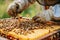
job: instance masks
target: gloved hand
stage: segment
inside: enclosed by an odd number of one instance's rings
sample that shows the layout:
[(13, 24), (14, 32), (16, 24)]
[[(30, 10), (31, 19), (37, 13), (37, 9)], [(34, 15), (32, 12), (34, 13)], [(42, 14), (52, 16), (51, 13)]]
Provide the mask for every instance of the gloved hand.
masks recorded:
[(17, 16), (18, 13), (22, 12), (23, 9), (25, 5), (28, 5), (28, 1), (26, 0), (16, 0), (14, 1), (9, 5), (8, 10), (7, 10), (10, 16), (15, 16), (13, 17)]
[(54, 13), (51, 7), (47, 10), (43, 10), (43, 12), (36, 15), (31, 19), (34, 20), (36, 22), (44, 22), (51, 21), (54, 16)]
[(9, 5), (8, 10), (7, 10), (10, 16), (15, 16), (13, 17), (17, 16), (17, 14), (22, 12), (24, 10), (31, 4), (35, 2), (35, 0), (16, 0), (14, 1)]

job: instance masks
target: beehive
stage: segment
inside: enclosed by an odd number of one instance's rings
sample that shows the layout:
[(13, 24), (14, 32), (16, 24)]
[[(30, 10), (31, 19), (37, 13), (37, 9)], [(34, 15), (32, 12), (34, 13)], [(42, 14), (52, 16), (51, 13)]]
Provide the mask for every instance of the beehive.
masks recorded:
[(0, 36), (4, 37), (10, 40), (37, 40), (42, 37), (48, 34), (58, 30), (60, 29), (59, 25), (60, 27), (60, 25), (54, 24), (51, 25), (40, 23), (35, 22), (30, 19), (24, 18), (19, 17), (21, 18), (18, 20), (18, 18), (10, 18), (4, 19), (0, 19)]

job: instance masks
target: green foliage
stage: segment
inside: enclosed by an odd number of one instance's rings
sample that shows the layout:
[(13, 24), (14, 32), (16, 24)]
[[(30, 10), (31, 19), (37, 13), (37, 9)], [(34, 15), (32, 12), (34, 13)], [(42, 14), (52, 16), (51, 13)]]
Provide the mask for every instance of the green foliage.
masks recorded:
[(2, 16), (2, 18), (10, 18), (10, 16), (6, 13), (5, 12)]
[(4, 1), (6, 0), (0, 0), (0, 5), (4, 4)]
[[(5, 0), (0, 0), (0, 18), (5, 18), (5, 16), (8, 17), (8, 15), (6, 15), (7, 11), (6, 13), (7, 9), (7, 3), (6, 5)], [(4, 15), (4, 16), (3, 17), (3, 15)]]
[(35, 6), (37, 5), (34, 4), (30, 6), (30, 7), (23, 11), (21, 15), (24, 17), (33, 17), (35, 15), (36, 11)]

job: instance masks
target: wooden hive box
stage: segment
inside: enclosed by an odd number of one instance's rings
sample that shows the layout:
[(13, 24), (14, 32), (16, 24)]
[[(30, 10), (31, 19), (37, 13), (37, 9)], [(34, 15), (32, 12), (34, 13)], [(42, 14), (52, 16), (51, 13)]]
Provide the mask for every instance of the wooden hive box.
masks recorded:
[[(55, 39), (58, 40), (56, 38), (57, 38), (55, 34), (59, 36), (60, 34), (59, 35), (60, 30), (59, 32), (60, 26), (60, 25), (58, 25), (54, 24), (50, 25), (39, 23), (37, 23), (31, 20), (32, 19), (22, 18), (21, 19), (21, 16), (19, 21), (17, 17), (16, 19), (12, 18), (0, 19), (0, 36), (8, 39), (9, 40), (53, 40), (54, 38), (53, 39), (54, 35), (55, 35)], [(59, 39), (60, 37), (58, 37)], [(53, 37), (52, 38), (52, 36), (53, 36)]]

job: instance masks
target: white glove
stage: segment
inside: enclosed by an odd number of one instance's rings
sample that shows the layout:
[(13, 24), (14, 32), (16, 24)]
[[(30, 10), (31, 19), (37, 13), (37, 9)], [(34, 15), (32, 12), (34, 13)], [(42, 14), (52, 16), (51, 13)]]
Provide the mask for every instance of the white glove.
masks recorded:
[(54, 17), (54, 13), (52, 9), (51, 8), (47, 10), (43, 10), (43, 12), (38, 14), (33, 17), (33, 20), (39, 22), (44, 22), (52, 20), (52, 17)]
[(22, 12), (23, 9), (25, 5), (28, 5), (28, 1), (26, 0), (16, 0), (14, 1), (9, 5), (8, 10), (7, 10), (10, 16), (17, 16), (18, 13)]
[(9, 15), (14, 16), (18, 15), (16, 14), (19, 13), (20, 13), (24, 10), (31, 4), (35, 2), (34, 0), (14, 0), (9, 6), (7, 12), (8, 10)]

